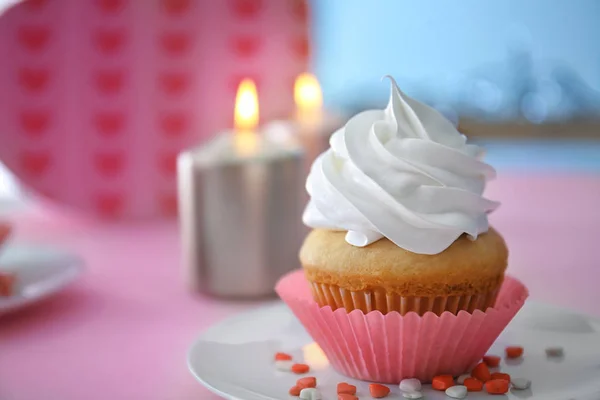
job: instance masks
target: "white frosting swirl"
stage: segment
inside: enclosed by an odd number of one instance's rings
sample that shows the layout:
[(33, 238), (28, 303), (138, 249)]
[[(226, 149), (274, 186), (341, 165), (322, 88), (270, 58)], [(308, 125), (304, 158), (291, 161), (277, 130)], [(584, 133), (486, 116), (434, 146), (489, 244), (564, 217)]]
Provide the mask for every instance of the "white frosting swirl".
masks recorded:
[(320, 155), (313, 164), (306, 185), (311, 198), (302, 218), (309, 227), (348, 231), (345, 241), (360, 248), (386, 237), (400, 247), (412, 252), (424, 254), (437, 254), (449, 247), (461, 234), (466, 233), (473, 239), (488, 230), (487, 214), (495, 209), (499, 204), (481, 197), (487, 180), (495, 178), (495, 169), (480, 160), (482, 152), (478, 146), (467, 144), (464, 136), (436, 110), (405, 95), (398, 87), (392, 77), (390, 102), (385, 110), (371, 110), (362, 112), (350, 119), (344, 127), (334, 133), (330, 141), (331, 148)]

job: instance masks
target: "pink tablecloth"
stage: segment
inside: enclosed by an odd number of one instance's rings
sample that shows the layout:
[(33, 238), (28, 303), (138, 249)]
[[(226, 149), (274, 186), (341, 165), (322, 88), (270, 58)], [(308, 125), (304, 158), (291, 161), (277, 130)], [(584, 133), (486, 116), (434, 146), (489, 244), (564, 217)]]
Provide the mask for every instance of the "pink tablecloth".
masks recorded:
[[(256, 304), (217, 301), (188, 293), (182, 285), (177, 226), (173, 223), (114, 226), (67, 218), (53, 213), (29, 212), (14, 216), (17, 223), (17, 240), (33, 240), (59, 244), (80, 253), (87, 261), (88, 272), (81, 281), (62, 294), (45, 303), (16, 314), (0, 318), (0, 399), (5, 400), (98, 400), (113, 399), (176, 400), (216, 398), (194, 381), (186, 368), (185, 351), (200, 331), (218, 320)], [(600, 263), (595, 251), (600, 233), (600, 176), (527, 176), (506, 176), (491, 184), (488, 197), (501, 200), (504, 206), (492, 217), (493, 224), (505, 235), (511, 249), (510, 272), (526, 282), (531, 291), (532, 298), (573, 308), (600, 316), (600, 292), (596, 291), (600, 274)]]

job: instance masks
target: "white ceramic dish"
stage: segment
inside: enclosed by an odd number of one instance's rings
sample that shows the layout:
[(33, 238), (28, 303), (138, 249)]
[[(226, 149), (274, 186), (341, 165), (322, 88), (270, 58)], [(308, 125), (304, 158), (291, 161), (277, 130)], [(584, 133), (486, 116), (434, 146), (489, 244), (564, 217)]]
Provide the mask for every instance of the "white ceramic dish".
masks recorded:
[[(281, 400), (298, 399), (287, 394), (289, 389), (300, 376), (275, 370), (272, 359), (275, 352), (284, 351), (293, 355), (295, 359), (306, 361), (312, 368), (310, 375), (316, 377), (324, 400), (336, 400), (336, 384), (343, 381), (357, 385), (360, 399), (370, 399), (368, 383), (354, 380), (340, 375), (331, 368), (320, 349), (311, 339), (297, 320), (283, 303), (275, 303), (225, 320), (204, 332), (188, 352), (188, 366), (193, 375), (211, 391), (227, 399), (236, 400)], [(469, 393), (467, 399), (472, 400), (482, 399), (577, 400), (600, 400), (600, 320), (551, 306), (532, 302), (528, 302), (503, 333), (488, 353), (502, 355), (505, 347), (509, 345), (522, 345), (525, 349), (525, 355), (521, 360), (513, 362), (503, 360), (500, 369), (514, 377), (522, 377), (532, 380), (531, 389), (520, 391), (513, 390), (504, 396), (493, 396), (483, 393)], [(551, 346), (563, 346), (565, 355), (562, 359), (548, 359), (545, 354), (545, 348)], [(443, 392), (434, 391), (427, 384), (424, 388), (425, 400), (449, 400)], [(403, 399), (398, 388), (391, 385), (392, 389), (389, 399)]]
[(0, 272), (14, 272), (17, 278), (13, 295), (6, 297), (0, 297), (0, 314), (14, 311), (33, 303), (40, 301), (61, 290), (80, 276), (83, 270), (83, 263), (81, 259), (65, 251), (50, 246), (30, 245), (18, 245), (8, 244), (0, 250)]

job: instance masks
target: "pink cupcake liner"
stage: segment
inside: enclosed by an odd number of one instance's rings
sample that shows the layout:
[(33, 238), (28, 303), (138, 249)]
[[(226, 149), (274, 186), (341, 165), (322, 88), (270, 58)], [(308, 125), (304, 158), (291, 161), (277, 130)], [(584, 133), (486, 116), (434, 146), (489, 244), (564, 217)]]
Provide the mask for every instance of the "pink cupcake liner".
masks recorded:
[(365, 313), (377, 310), (384, 314), (393, 311), (397, 311), (403, 315), (412, 311), (420, 315), (430, 312), (440, 315), (445, 311), (449, 311), (455, 314), (462, 310), (472, 312), (477, 309), (484, 310), (494, 305), (498, 294), (498, 289), (485, 293), (481, 293), (476, 295), (423, 297), (417, 296), (404, 296), (394, 293), (388, 293), (385, 289), (364, 291), (348, 291), (334, 285), (321, 284), (312, 282), (310, 285), (313, 298), (320, 305), (331, 305), (332, 309), (343, 308), (349, 310), (359, 309)]
[(363, 313), (360, 309), (349, 312), (342, 308), (333, 311), (330, 306), (320, 307), (312, 298), (309, 285), (300, 269), (284, 276), (277, 284), (276, 291), (297, 317), (324, 352), (335, 369), (345, 375), (357, 379), (385, 383), (398, 383), (405, 378), (413, 377), (425, 382), (430, 382), (434, 376), (442, 374), (460, 375), (470, 370), (485, 354), (499, 335), (520, 309), (528, 296), (527, 288), (515, 278), (506, 275), (494, 308), (489, 308), (484, 312), (476, 309), (472, 314), (462, 310), (456, 315), (446, 311), (440, 316), (428, 311), (422, 317), (413, 311), (403, 315), (398, 312), (391, 312), (384, 315), (378, 311)]

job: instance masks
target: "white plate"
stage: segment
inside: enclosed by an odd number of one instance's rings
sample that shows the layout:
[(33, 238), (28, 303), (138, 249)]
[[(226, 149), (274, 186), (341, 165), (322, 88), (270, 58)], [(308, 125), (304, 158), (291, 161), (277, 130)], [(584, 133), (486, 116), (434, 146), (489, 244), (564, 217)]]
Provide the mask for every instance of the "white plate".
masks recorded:
[[(298, 399), (287, 394), (299, 376), (275, 370), (272, 359), (275, 352), (282, 351), (292, 354), (298, 360), (304, 359), (311, 367), (310, 375), (316, 377), (324, 400), (337, 400), (336, 384), (343, 381), (356, 385), (360, 399), (371, 398), (368, 392), (368, 383), (344, 377), (333, 370), (319, 348), (284, 304), (277, 303), (229, 318), (205, 331), (188, 352), (188, 366), (193, 375), (211, 391), (227, 399), (238, 400), (281, 400)], [(521, 345), (526, 349), (522, 361), (513, 362), (509, 365), (503, 360), (500, 369), (514, 377), (521, 377), (533, 380), (531, 389), (523, 391), (512, 391), (505, 396), (493, 396), (483, 393), (468, 393), (468, 399), (591, 400), (600, 400), (600, 320), (539, 303), (528, 302), (503, 333), (488, 353), (502, 355), (505, 347), (509, 345)], [(546, 359), (545, 347), (560, 346), (564, 348), (565, 355), (562, 360)], [(427, 385), (424, 389), (425, 399), (434, 400), (448, 400), (444, 393), (435, 391)], [(397, 387), (389, 385), (393, 389), (388, 399), (402, 399)]]
[(8, 244), (0, 250), (0, 271), (16, 273), (16, 282), (13, 295), (9, 297), (0, 297), (0, 314), (11, 312), (43, 299), (61, 290), (67, 285), (76, 279), (82, 272), (83, 263), (81, 259), (69, 253), (53, 247), (36, 245), (14, 245)]

